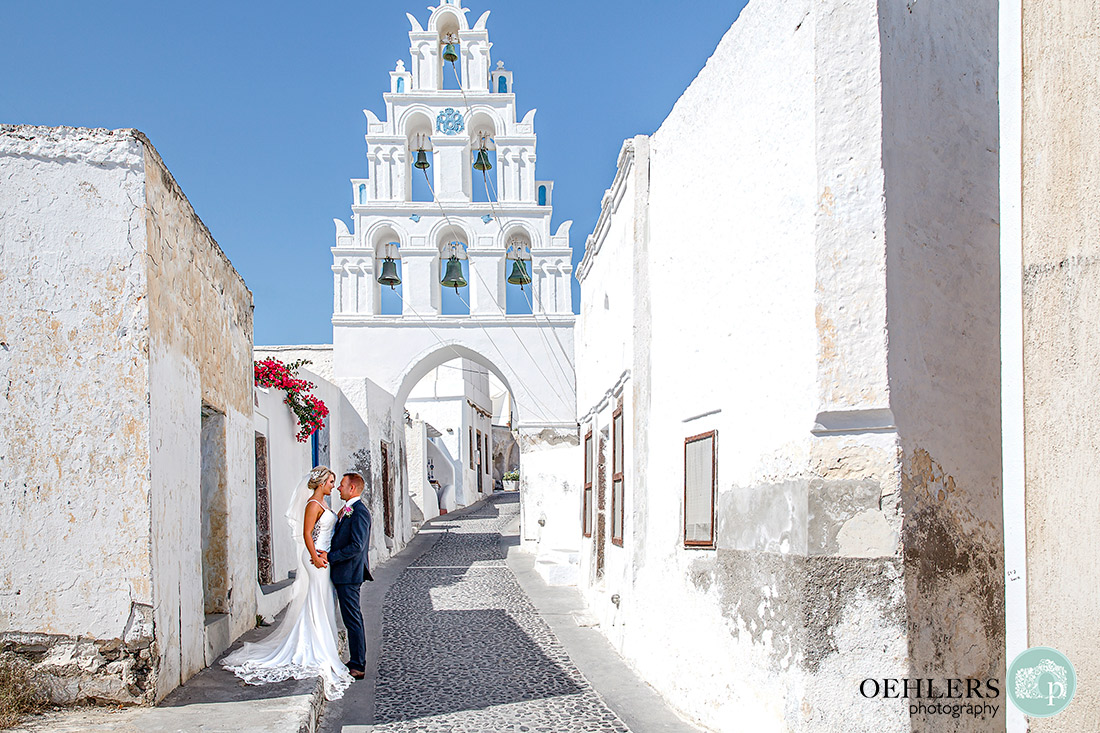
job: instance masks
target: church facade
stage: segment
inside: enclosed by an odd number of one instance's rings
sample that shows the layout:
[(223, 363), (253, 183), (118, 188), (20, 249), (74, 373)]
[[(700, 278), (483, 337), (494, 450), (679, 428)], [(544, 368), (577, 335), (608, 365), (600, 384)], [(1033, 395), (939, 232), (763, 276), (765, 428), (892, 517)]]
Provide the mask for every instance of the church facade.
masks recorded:
[[(472, 24), (460, 0), (446, 0), (433, 8), (425, 25), (409, 13), (410, 64), (398, 60), (383, 98), (384, 116), (366, 109), (368, 178), (351, 180), (352, 226), (335, 219), (333, 348), (336, 379), (368, 378), (395, 395), (394, 409), (402, 412), (415, 384), (448, 360), (466, 359), (493, 373), (512, 394), (513, 426), (523, 453), (524, 519), (527, 539), (575, 543), (576, 513), (561, 509), (578, 489), (560, 457), (577, 450), (569, 221), (551, 230), (553, 183), (536, 176), (537, 144), (534, 109), (519, 116), (512, 72), (492, 60), (487, 10)], [(471, 499), (491, 493), (493, 482), (483, 479), (495, 453), (485, 408), (468, 407), (458, 428), (454, 477), (457, 495)]]

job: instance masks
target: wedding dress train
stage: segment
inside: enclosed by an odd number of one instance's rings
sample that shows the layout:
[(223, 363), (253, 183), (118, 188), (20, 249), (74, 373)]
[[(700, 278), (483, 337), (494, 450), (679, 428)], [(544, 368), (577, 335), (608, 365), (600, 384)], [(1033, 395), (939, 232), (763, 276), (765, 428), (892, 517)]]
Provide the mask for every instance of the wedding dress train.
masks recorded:
[[(328, 567), (318, 568), (311, 563), (309, 553), (302, 542), (300, 547), (301, 559), (295, 584), (296, 592), (283, 620), (265, 639), (254, 643), (247, 643), (239, 650), (227, 656), (221, 663), (248, 684), (259, 684), (320, 676), (323, 681), (325, 698), (329, 700), (340, 698), (353, 680), (338, 654), (334, 590), (330, 580)], [(327, 506), (313, 528), (312, 536), (316, 550), (329, 551), (337, 516)]]

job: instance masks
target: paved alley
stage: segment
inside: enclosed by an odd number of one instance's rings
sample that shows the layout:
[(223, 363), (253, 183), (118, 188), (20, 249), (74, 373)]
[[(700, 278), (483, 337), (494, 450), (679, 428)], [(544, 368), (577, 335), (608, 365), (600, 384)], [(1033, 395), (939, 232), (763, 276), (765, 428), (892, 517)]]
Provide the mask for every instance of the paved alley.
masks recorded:
[[(507, 548), (500, 532), (518, 516), (518, 494), (498, 494), (472, 512), (453, 519), (441, 518), (433, 527), (446, 530), (434, 545), (410, 565), (392, 585), (382, 605), (382, 633), (374, 698), (373, 731), (443, 731), (470, 732), (541, 731), (564, 733), (571, 731), (629, 731), (625, 724), (597, 697), (505, 563)], [(324, 712), (325, 731), (356, 730), (369, 721), (355, 718), (355, 700), (333, 704)], [(353, 699), (358, 685), (348, 695)]]

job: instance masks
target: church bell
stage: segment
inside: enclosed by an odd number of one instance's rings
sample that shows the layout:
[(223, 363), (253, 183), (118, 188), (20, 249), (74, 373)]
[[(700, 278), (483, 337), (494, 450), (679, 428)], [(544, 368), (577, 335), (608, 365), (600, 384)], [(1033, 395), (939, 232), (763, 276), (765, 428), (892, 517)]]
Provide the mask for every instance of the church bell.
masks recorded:
[(523, 260), (517, 259), (512, 262), (514, 262), (512, 272), (507, 279), (508, 283), (522, 286), (533, 282), (527, 271)]
[(463, 275), (461, 263), (457, 256), (452, 255), (448, 261), (446, 271), (440, 283), (446, 287), (454, 287), (457, 293), (459, 287), (467, 287), (467, 282)]
[(445, 61), (453, 63), (453, 62), (457, 61), (458, 57), (457, 51), (455, 45), (452, 43), (447, 43), (443, 50), (442, 57)]
[(424, 150), (420, 149), (417, 153), (417, 157), (414, 165), (416, 168), (424, 170), (429, 168), (430, 164)]
[(392, 258), (388, 257), (383, 261), (382, 270), (377, 280), (382, 285), (388, 285), (392, 289), (402, 282), (398, 274), (395, 262)]
[(484, 171), (488, 171), (493, 167), (488, 157), (485, 148), (478, 150), (475, 162), (473, 166), (475, 170)]

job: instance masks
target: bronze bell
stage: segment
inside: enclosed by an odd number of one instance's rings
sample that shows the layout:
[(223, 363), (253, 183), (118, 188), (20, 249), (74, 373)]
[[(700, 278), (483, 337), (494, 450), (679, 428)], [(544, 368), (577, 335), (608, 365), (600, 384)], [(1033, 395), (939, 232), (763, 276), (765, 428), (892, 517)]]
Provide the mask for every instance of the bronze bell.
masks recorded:
[(457, 293), (459, 287), (467, 287), (467, 282), (463, 274), (460, 260), (457, 256), (453, 255), (448, 260), (446, 271), (440, 283), (446, 287), (454, 287)]
[(475, 170), (484, 171), (488, 171), (493, 167), (487, 155), (486, 149), (482, 148), (477, 153), (476, 159), (473, 166)]
[(458, 58), (458, 54), (454, 43), (447, 43), (444, 47), (442, 57), (445, 61), (454, 63)]
[(401, 284), (401, 279), (398, 273), (394, 259), (387, 256), (383, 263), (381, 273), (376, 280), (382, 285), (387, 285), (394, 289), (396, 285)]
[(416, 168), (424, 170), (430, 168), (430, 163), (427, 159), (426, 152), (421, 148), (417, 153), (417, 157), (414, 165)]
[(527, 271), (523, 260), (515, 259), (512, 272), (507, 279), (508, 283), (522, 286), (533, 282)]

